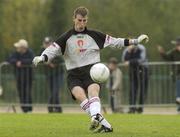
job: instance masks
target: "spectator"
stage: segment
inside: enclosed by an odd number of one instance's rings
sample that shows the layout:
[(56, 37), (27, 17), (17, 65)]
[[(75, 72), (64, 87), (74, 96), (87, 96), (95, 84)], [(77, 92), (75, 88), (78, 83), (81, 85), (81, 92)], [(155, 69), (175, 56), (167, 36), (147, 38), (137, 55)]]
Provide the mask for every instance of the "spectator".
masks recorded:
[(119, 105), (121, 105), (122, 91), (122, 73), (120, 69), (118, 67), (118, 60), (116, 58), (112, 57), (113, 58), (110, 58), (108, 63), (108, 67), (110, 71), (110, 78), (107, 83), (108, 84), (108, 88), (110, 92), (110, 104), (112, 112), (122, 112), (121, 106)]
[(31, 66), (34, 55), (32, 50), (28, 48), (28, 43), (26, 40), (22, 39), (20, 39), (16, 44), (15, 42), (14, 46), (16, 49), (16, 51), (11, 54), (7, 61), (14, 66), (15, 70), (15, 75), (17, 84), (17, 88), (20, 100), (22, 110), (24, 113), (31, 112), (32, 110), (32, 99), (31, 95), (32, 83), (32, 68)]
[[(143, 64), (147, 62), (146, 51), (145, 47), (142, 45), (138, 44), (137, 46), (133, 46), (135, 45), (130, 46), (123, 51), (122, 60), (125, 64), (125, 65), (129, 65), (129, 69), (130, 85), (130, 99), (129, 97), (130, 108), (129, 113), (133, 113), (137, 112), (138, 113), (142, 113), (143, 111), (143, 105), (147, 94), (148, 82), (148, 69), (146, 65)], [(140, 107), (136, 108), (137, 99), (139, 95), (139, 106)]]
[[(49, 84), (50, 92), (49, 101), (48, 110), (50, 113), (53, 112), (57, 112), (61, 113), (62, 111), (62, 109), (60, 105), (60, 100), (59, 96), (60, 88), (62, 88), (63, 82), (63, 69), (62, 62), (63, 64), (63, 60), (60, 56), (55, 58), (50, 62), (46, 63), (45, 62), (46, 67), (45, 72), (46, 70), (47, 79)], [(53, 41), (51, 37), (45, 37), (45, 38), (43, 42), (43, 47), (42, 51), (51, 45)]]
[[(167, 60), (168, 61), (180, 61), (180, 37), (179, 37), (175, 40), (177, 41), (171, 41), (173, 42), (171, 43), (176, 45), (176, 47), (167, 52), (165, 52), (165, 50), (160, 46), (158, 46), (158, 50), (163, 59)], [(180, 66), (179, 64), (177, 65), (173, 65), (173, 77), (176, 82), (176, 103), (178, 104), (178, 108), (177, 109), (178, 113), (180, 113)]]

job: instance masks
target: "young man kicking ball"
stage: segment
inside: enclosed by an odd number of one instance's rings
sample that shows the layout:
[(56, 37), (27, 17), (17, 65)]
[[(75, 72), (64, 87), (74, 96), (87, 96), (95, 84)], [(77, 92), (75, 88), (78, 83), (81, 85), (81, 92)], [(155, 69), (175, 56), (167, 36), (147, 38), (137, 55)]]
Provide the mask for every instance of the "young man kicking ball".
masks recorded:
[[(139, 44), (143, 41), (148, 41), (148, 35), (140, 35), (137, 39), (133, 39), (115, 38), (97, 31), (87, 29), (88, 15), (88, 9), (84, 7), (79, 7), (75, 9), (73, 17), (74, 27), (60, 36), (52, 45), (45, 49), (41, 55), (34, 58), (33, 62), (35, 66), (41, 62), (46, 62), (51, 60), (55, 57), (59, 55), (63, 55), (65, 62), (67, 70), (67, 78), (68, 86), (71, 92), (73, 98), (79, 101), (82, 109), (88, 113), (91, 117), (91, 121), (90, 130), (97, 132), (112, 132), (113, 129), (110, 123), (102, 116), (101, 111), (101, 105), (99, 95), (100, 89), (100, 85), (92, 80), (89, 72), (92, 65), (96, 63), (100, 62), (100, 49), (107, 47), (115, 47), (120, 48), (124, 46), (135, 45)], [(99, 124), (102, 126), (98, 129)]]

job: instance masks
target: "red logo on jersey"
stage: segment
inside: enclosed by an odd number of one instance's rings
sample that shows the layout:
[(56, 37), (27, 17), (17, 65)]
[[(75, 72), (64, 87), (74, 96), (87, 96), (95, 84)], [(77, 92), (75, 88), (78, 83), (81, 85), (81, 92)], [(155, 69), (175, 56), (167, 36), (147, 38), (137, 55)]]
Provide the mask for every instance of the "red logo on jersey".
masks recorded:
[(78, 39), (77, 44), (79, 47), (83, 47), (84, 43), (84, 41), (83, 40), (79, 40)]
[(88, 50), (83, 48), (84, 44), (84, 41), (83, 40), (79, 40), (78, 39), (77, 44), (79, 48), (77, 48), (77, 50), (79, 53), (86, 52), (84, 51)]

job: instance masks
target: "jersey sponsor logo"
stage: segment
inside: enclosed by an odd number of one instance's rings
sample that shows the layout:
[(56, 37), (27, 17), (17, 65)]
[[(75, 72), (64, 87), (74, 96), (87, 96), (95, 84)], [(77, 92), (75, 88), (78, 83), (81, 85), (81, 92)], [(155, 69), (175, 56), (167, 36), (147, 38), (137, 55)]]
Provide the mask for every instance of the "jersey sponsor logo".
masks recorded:
[(84, 36), (82, 35), (77, 35), (77, 38), (84, 38)]

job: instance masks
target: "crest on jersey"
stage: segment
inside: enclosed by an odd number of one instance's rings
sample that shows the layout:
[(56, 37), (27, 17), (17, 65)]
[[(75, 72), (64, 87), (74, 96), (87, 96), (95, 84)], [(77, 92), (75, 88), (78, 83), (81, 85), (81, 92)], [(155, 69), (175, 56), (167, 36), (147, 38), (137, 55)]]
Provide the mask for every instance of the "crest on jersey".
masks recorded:
[(81, 38), (80, 40), (77, 40), (78, 49), (76, 50), (80, 53), (81, 53), (87, 50), (83, 48), (84, 44), (84, 42)]
[(84, 41), (83, 40), (79, 40), (78, 39), (77, 44), (81, 49), (83, 47), (84, 43)]

